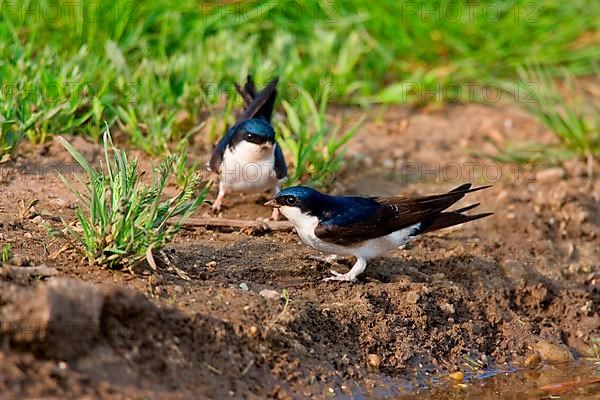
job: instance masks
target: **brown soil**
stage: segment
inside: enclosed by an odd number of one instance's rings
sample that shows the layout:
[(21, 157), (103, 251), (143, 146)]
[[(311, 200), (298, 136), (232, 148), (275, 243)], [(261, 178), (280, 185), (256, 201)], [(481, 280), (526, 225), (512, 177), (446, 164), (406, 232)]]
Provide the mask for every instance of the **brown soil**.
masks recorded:
[[(12, 244), (12, 265), (56, 267), (58, 275), (99, 285), (97, 324), (75, 324), (70, 335), (39, 338), (17, 340), (14, 333), (5, 335), (0, 356), (0, 393), (2, 398), (155, 398), (175, 399), (241, 397), (394, 397), (434, 386), (425, 396), (438, 398), (467, 396), (444, 378), (448, 371), (515, 371), (540, 343), (551, 347), (550, 354), (542, 354), (547, 361), (566, 349), (576, 358), (592, 355), (592, 338), (600, 335), (600, 180), (587, 178), (585, 164), (572, 160), (552, 169), (495, 163), (481, 154), (496, 154), (496, 148), (525, 141), (552, 142), (553, 136), (519, 109), (470, 105), (450, 107), (430, 113), (401, 108), (375, 109), (347, 153), (348, 164), (334, 184), (332, 192), (380, 195), (441, 192), (468, 181), (478, 184), (493, 183), (492, 189), (471, 194), (464, 204), (481, 201), (480, 210), (496, 212), (489, 218), (427, 236), (370, 264), (361, 282), (354, 284), (322, 282), (331, 267), (306, 259), (315, 252), (300, 243), (294, 232), (259, 235), (198, 229), (184, 231), (168, 249), (178, 266), (193, 278), (189, 282), (167, 272), (131, 274), (88, 267), (63, 238), (50, 236), (50, 228), (61, 228), (58, 216), (73, 219), (75, 200), (54, 174), (60, 170), (70, 181), (80, 171), (58, 143), (24, 149), (24, 156), (16, 162), (1, 164), (0, 241)], [(0, 317), (4, 325), (16, 319), (30, 299), (44, 295), (47, 283), (10, 272), (5, 265), (0, 280)], [(224, 217), (254, 219), (268, 216), (270, 211), (261, 206), (265, 196), (232, 196), (226, 199)], [(101, 155), (99, 147), (76, 137), (71, 141), (93, 161)], [(265, 298), (258, 293), (265, 288), (287, 293), (287, 297)], [(344, 121), (362, 112), (342, 109), (333, 116)], [(473, 379), (471, 395), (480, 399), (479, 380)], [(522, 387), (540, 394), (536, 384)], [(501, 386), (503, 377), (488, 380)], [(31, 210), (26, 207), (34, 199), (39, 201)], [(332, 267), (344, 271), (350, 263)]]

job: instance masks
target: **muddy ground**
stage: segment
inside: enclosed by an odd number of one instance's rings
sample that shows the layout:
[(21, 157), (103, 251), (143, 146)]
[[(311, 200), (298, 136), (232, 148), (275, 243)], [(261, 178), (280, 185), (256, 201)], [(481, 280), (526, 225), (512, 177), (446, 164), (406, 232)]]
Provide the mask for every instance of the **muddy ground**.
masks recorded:
[[(332, 267), (307, 258), (317, 253), (300, 243), (295, 233), (248, 234), (199, 228), (186, 230), (167, 248), (177, 266), (189, 275), (189, 281), (167, 271), (132, 274), (89, 267), (62, 237), (50, 234), (62, 225), (57, 216), (73, 219), (75, 200), (55, 176), (58, 169), (70, 180), (79, 172), (59, 143), (24, 148), (18, 161), (1, 164), (0, 240), (13, 246), (11, 260), (3, 265), (0, 283), (0, 316), (5, 334), (0, 359), (0, 398), (207, 398), (394, 397), (422, 392), (422, 398), (494, 398), (494, 393), (527, 391), (531, 397), (545, 394), (539, 387), (565, 378), (562, 372), (552, 374), (552, 362), (593, 356), (592, 338), (600, 336), (600, 169), (594, 164), (595, 177), (589, 178), (585, 163), (569, 160), (557, 166), (501, 164), (490, 159), (500, 147), (530, 141), (553, 143), (553, 135), (518, 108), (464, 105), (429, 112), (404, 108), (374, 109), (348, 150), (346, 165), (332, 187), (332, 192), (376, 195), (436, 193), (465, 182), (494, 185), (490, 189), (472, 194), (459, 205), (481, 202), (480, 210), (496, 212), (493, 216), (453, 229), (432, 234), (371, 263), (359, 284), (322, 282), (331, 267), (345, 272), (352, 260)], [(60, 277), (89, 282), (76, 300), (90, 316), (67, 328), (51, 329), (35, 323), (30, 337), (14, 330), (18, 318), (37, 318), (35, 307), (45, 307), (56, 296), (69, 296)], [(266, 196), (229, 196), (223, 216), (253, 220), (270, 215), (262, 205)], [(446, 373), (461, 370), (474, 379), (482, 373), (521, 371), (490, 379), (492, 389), (481, 389), (477, 379), (460, 386), (450, 382)], [(76, 137), (71, 141), (92, 161), (101, 156), (100, 148)], [(24, 274), (22, 269), (43, 266), (56, 269), (58, 275), (47, 279)], [(344, 109), (331, 116), (343, 122), (358, 118), (365, 111)], [(207, 150), (200, 139), (193, 150), (197, 160), (207, 157)], [(598, 385), (590, 385), (578, 392), (581, 397), (599, 395)], [(546, 368), (525, 370), (523, 365), (535, 366), (536, 350)], [(258, 294), (266, 288), (286, 295), (268, 297)]]

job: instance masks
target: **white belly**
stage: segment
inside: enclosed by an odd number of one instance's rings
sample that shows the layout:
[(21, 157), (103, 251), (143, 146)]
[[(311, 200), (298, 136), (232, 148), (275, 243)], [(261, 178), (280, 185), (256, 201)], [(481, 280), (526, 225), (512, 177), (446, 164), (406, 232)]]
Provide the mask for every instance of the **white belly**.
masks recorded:
[(280, 208), (281, 213), (294, 223), (297, 232), (304, 243), (324, 253), (342, 255), (352, 255), (362, 258), (366, 260), (381, 256), (407, 243), (413, 239), (413, 235), (420, 225), (420, 223), (415, 224), (382, 237), (366, 240), (350, 246), (343, 246), (326, 242), (318, 238), (314, 233), (318, 223), (317, 217), (302, 214), (298, 208), (288, 207), (285, 206)]
[(225, 150), (221, 167), (221, 183), (227, 191), (253, 192), (260, 192), (277, 187), (278, 181), (274, 168), (275, 163), (274, 150), (274, 146), (266, 147), (243, 141), (236, 145), (232, 152), (229, 147)]

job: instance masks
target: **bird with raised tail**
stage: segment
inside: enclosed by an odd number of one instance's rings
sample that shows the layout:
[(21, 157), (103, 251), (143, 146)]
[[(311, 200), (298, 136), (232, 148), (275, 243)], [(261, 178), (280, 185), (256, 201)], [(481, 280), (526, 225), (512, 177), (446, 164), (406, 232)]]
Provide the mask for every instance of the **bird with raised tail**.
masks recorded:
[[(275, 132), (270, 123), (276, 96), (277, 78), (272, 81), (261, 91), (257, 92), (251, 77), (249, 75), (247, 82), (243, 88), (236, 84), (236, 88), (246, 103), (246, 109), (235, 125), (228, 129), (226, 133), (214, 149), (208, 166), (209, 170), (220, 175), (219, 191), (216, 199), (212, 207), (214, 211), (220, 211), (224, 197), (229, 192), (257, 193), (271, 190), (275, 193), (279, 192), (280, 183), (287, 175), (287, 166), (281, 149), (275, 138)], [(278, 209), (273, 209), (272, 219), (278, 219), (279, 213)]]
[(301, 186), (289, 187), (276, 194), (273, 200), (268, 201), (265, 205), (279, 209), (281, 213), (293, 223), (298, 234), (304, 243), (321, 252), (334, 255), (351, 255), (356, 257), (356, 262), (349, 272), (343, 274), (333, 271), (333, 275), (324, 280), (346, 281), (355, 282), (358, 276), (365, 271), (369, 259), (384, 255), (390, 251), (406, 244), (420, 235), (485, 217), (493, 213), (483, 213), (471, 215), (464, 213), (478, 206), (479, 203), (451, 211), (445, 211), (469, 193), (487, 188), (486, 186), (471, 189), (471, 184), (465, 184), (443, 194), (415, 197), (358, 197), (326, 195), (311, 188)]

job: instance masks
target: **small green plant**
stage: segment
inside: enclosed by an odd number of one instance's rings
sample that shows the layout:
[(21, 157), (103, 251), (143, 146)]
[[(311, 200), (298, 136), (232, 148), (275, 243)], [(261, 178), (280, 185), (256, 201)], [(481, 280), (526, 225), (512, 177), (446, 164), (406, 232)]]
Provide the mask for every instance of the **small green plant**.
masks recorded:
[(557, 135), (565, 149), (572, 154), (586, 158), (591, 169), (593, 158), (600, 153), (600, 104), (593, 101), (585, 100), (586, 96), (576, 85), (573, 76), (565, 70), (561, 76), (566, 86), (567, 95), (563, 95), (547, 70), (538, 65), (520, 70), (521, 79), (534, 83), (536, 90), (532, 95), (535, 101), (527, 104), (529, 110)]
[(2, 246), (1, 257), (2, 264), (3, 263), (8, 263), (11, 257), (12, 249), (12, 245), (9, 243), (7, 243)]
[(190, 163), (188, 161), (187, 152), (187, 148), (185, 144), (185, 141), (181, 141), (177, 148), (177, 152), (175, 155), (175, 165), (174, 169), (177, 186), (180, 188), (184, 188), (188, 183), (192, 179), (193, 179), (200, 167), (197, 161)]
[(281, 135), (280, 142), (284, 151), (289, 156), (288, 161), (293, 167), (286, 184), (291, 185), (300, 183), (318, 186), (326, 185), (334, 174), (339, 170), (344, 151), (343, 147), (354, 135), (362, 123), (362, 119), (340, 135), (340, 126), (332, 126), (326, 121), (327, 95), (323, 96), (318, 108), (315, 101), (307, 91), (302, 90), (295, 106), (284, 100), (282, 104), (286, 113), (286, 122), (278, 122), (278, 129)]
[(16, 120), (11, 119), (7, 119), (0, 113), (0, 161), (3, 161), (10, 157), (16, 150), (24, 136), (22, 132), (17, 129), (13, 126), (16, 125)]
[[(152, 253), (158, 251), (175, 236), (186, 219), (201, 205), (208, 190), (208, 185), (201, 189), (201, 183), (198, 175), (189, 178), (175, 197), (166, 200), (162, 199), (164, 189), (173, 171), (175, 156), (170, 156), (164, 159), (156, 169), (150, 187), (142, 181), (142, 173), (138, 172), (137, 160), (128, 160), (125, 152), (114, 147), (107, 127), (103, 137), (105, 166), (106, 171), (92, 167), (82, 155), (64, 139), (60, 138), (63, 145), (84, 170), (89, 181), (84, 184), (85, 190), (81, 191), (70, 185), (62, 175), (62, 180), (79, 199), (80, 203), (76, 212), (78, 226), (74, 227), (65, 224), (67, 230), (75, 240), (82, 245), (89, 264), (116, 269), (128, 268), (131, 272), (133, 267), (146, 258), (151, 266), (155, 265)], [(112, 151), (112, 160), (108, 155)]]

